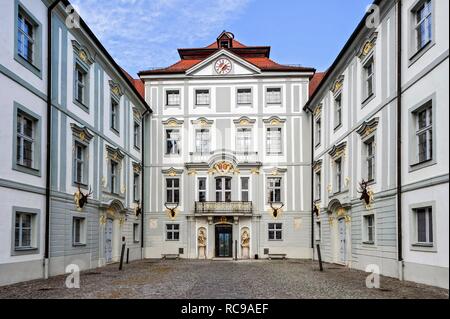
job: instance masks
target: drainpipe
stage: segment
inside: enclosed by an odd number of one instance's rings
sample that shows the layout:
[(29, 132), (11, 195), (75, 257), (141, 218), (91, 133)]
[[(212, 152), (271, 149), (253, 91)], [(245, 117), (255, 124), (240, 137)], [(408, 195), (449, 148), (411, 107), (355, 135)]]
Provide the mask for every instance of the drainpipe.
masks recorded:
[(144, 216), (145, 208), (144, 210), (145, 188), (145, 134), (145, 118), (146, 120), (148, 114), (150, 114), (149, 110), (147, 110), (143, 113), (142, 117), (141, 138), (141, 159), (142, 163), (141, 182), (141, 199), (140, 197), (141, 213), (141, 259), (145, 258), (144, 257), (144, 237), (145, 239), (144, 232)]
[(314, 117), (313, 110), (307, 106), (307, 110), (311, 113), (311, 145), (311, 247), (313, 251), (313, 257), (312, 257), (314, 260), (314, 172), (313, 167), (315, 146), (314, 135)]
[(399, 273), (400, 279), (403, 279), (403, 258), (402, 249), (403, 245), (402, 240), (402, 1), (398, 0), (397, 5), (397, 77), (397, 233), (398, 249)]
[(45, 214), (45, 241), (44, 264), (44, 279), (48, 278), (49, 263), (50, 237), (50, 198), (51, 176), (50, 172), (51, 168), (51, 127), (52, 105), (52, 13), (54, 9), (62, 0), (56, 0), (48, 7), (47, 14), (47, 106), (46, 131), (47, 135), (46, 152), (46, 191)]

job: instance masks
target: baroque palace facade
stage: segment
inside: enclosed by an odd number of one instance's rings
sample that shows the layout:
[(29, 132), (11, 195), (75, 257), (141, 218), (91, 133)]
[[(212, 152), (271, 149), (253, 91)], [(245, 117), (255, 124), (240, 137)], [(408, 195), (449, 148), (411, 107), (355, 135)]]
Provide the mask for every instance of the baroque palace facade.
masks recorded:
[(367, 13), (331, 67), (324, 74), (307, 67), (282, 65), (270, 59), (270, 46), (245, 46), (226, 30), (208, 47), (178, 50), (181, 60), (166, 68), (141, 71), (137, 81), (118, 66), (82, 19), (75, 19), (69, 1), (33, 0), (1, 0), (0, 37), (4, 45), (0, 51), (1, 143), (5, 146), (1, 156), (0, 194), (4, 200), (0, 205), (0, 285), (72, 272), (74, 265), (83, 271), (119, 261), (121, 244), (125, 242), (131, 260), (151, 258), (226, 259), (255, 259), (290, 258), (317, 259), (319, 247), (324, 261), (362, 270), (377, 271), (388, 276), (448, 288), (448, 181), (449, 177), (448, 148), (448, 1), (430, 0), (375, 1), (375, 12)]

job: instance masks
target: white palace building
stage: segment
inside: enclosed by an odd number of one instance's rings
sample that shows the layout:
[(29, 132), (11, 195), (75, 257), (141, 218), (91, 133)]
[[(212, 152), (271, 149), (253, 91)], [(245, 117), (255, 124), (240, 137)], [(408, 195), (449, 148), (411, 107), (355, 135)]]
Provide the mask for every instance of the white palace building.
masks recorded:
[(0, 159), (0, 285), (64, 274), (75, 266), (83, 271), (119, 261), (123, 243), (128, 250), (129, 260), (166, 258), (228, 260), (281, 258), (317, 260), (319, 247), (324, 261), (366, 271), (377, 271), (390, 277), (448, 288), (449, 272), (449, 146), (448, 142), (449, 88), (449, 2), (438, 0), (376, 0), (372, 11), (366, 14), (330, 68), (322, 74), (311, 67), (278, 64), (270, 58), (271, 46), (249, 46), (239, 42), (231, 32), (224, 31), (207, 47), (178, 49), (179, 60), (169, 67), (141, 71), (137, 80), (121, 69), (82, 19), (78, 20), (67, 0), (5, 0), (0, 2), (0, 107), (0, 143), (4, 146)]

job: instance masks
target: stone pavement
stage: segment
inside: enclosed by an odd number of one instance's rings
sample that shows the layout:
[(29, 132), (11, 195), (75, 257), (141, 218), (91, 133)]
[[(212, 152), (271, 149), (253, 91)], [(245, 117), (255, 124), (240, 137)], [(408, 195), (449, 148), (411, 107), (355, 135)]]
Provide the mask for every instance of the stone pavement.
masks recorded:
[(448, 290), (382, 277), (380, 289), (367, 289), (365, 283), (366, 273), (335, 265), (326, 264), (324, 273), (318, 271), (317, 264), (310, 261), (293, 260), (281, 261), (243, 261), (235, 262), (229, 261), (143, 260), (124, 265), (124, 271), (118, 271), (118, 264), (81, 273), (81, 289), (69, 289), (65, 287), (66, 276), (53, 277), (48, 280), (40, 280), (8, 286), (0, 287), (0, 298), (140, 298), (160, 299), (164, 298), (179, 299), (233, 299), (237, 298), (250, 299), (256, 298), (260, 299), (347, 298), (394, 298), (398, 299), (411, 298), (449, 298)]

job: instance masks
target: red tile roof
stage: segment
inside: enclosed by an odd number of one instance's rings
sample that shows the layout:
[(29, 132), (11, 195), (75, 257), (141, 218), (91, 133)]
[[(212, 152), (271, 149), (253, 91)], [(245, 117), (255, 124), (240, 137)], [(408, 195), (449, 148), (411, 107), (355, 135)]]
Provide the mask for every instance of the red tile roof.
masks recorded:
[[(254, 65), (263, 71), (268, 72), (315, 72), (315, 68), (285, 65), (279, 64), (269, 58), (270, 56), (270, 47), (247, 46), (232, 38), (232, 48), (224, 49), (238, 56), (244, 60)], [(139, 72), (139, 76), (146, 75), (179, 74), (182, 74), (194, 66), (203, 61), (220, 50), (218, 42), (217, 41), (203, 48), (181, 49), (178, 50), (181, 58), (178, 62), (166, 68), (148, 70)]]
[(145, 87), (143, 81), (140, 79), (134, 79), (127, 71), (122, 68), (121, 69), (128, 79), (134, 86), (140, 95), (145, 99)]
[(326, 72), (317, 72), (315, 74), (310, 81), (309, 90), (309, 97), (311, 97), (314, 93), (318, 87), (325, 76), (326, 74)]

